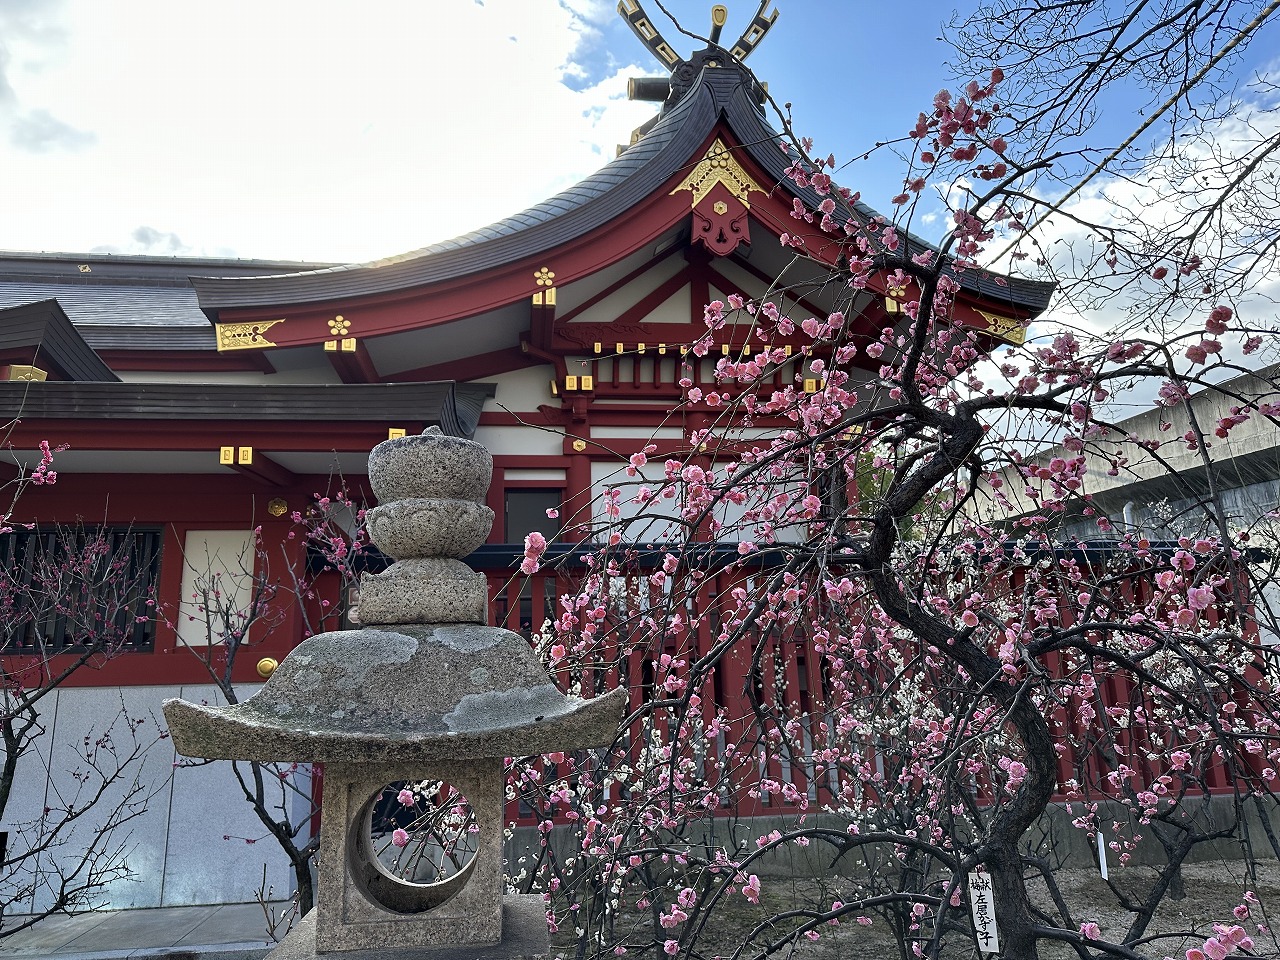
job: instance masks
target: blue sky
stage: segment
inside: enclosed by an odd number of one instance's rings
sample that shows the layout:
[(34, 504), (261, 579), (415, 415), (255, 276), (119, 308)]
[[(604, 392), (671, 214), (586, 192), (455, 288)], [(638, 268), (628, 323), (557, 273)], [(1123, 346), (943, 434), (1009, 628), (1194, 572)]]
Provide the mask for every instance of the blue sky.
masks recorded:
[[(943, 64), (950, 50), (940, 39), (942, 24), (953, 16), (955, 3), (920, 0), (912, 5), (909, 17), (898, 4), (844, 0), (778, 0), (770, 6), (780, 12), (774, 27), (748, 62), (780, 104), (790, 102), (796, 131), (814, 139), (818, 154), (834, 153), (841, 164), (865, 152), (879, 140), (899, 137), (913, 126), (917, 112), (930, 106), (935, 92), (948, 85)], [(900, 165), (887, 157), (855, 165), (842, 181), (878, 205), (901, 190)], [(710, 4), (695, 0), (672, 0), (663, 4), (689, 28), (703, 34), (710, 28)], [(727, 5), (731, 13), (722, 40), (738, 36), (758, 5), (752, 0), (738, 0)], [(617, 48), (637, 43), (619, 17), (610, 27), (611, 41)], [(695, 42), (672, 31), (668, 37), (682, 55), (691, 51)]]

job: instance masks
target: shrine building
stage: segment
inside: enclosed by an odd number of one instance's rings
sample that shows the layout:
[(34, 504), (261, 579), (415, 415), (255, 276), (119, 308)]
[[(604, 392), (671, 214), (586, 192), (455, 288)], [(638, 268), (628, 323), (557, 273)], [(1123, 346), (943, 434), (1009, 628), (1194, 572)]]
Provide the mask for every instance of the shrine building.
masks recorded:
[[(632, 97), (654, 101), (657, 113), (607, 165), (561, 194), (471, 233), (373, 263), (328, 264), (102, 255), (0, 254), (0, 393), (10, 478), (39, 464), (41, 440), (66, 449), (54, 455), (57, 484), (27, 489), (0, 546), (7, 561), (55, 525), (81, 523), (128, 538), (167, 615), (143, 618), (124, 653), (70, 678), (48, 707), (55, 741), (126, 701), (133, 710), (154, 710), (163, 698), (214, 699), (207, 668), (193, 650), (207, 645), (203, 625), (190, 617), (192, 586), (202, 569), (223, 571), (228, 591), (242, 590), (245, 572), (272, 576), (263, 564), (309, 562), (291, 515), (309, 510), (340, 478), (364, 498), (368, 451), (383, 439), (433, 426), (483, 443), (493, 453), (493, 533), (471, 564), (490, 576), (494, 621), (528, 633), (553, 614), (557, 573), (515, 578), (527, 532), (571, 542), (591, 539), (594, 496), (646, 442), (657, 445), (652, 457), (683, 456), (715, 411), (689, 402), (681, 378), (710, 385), (716, 360), (745, 348), (745, 327), (727, 326), (711, 355), (696, 358), (686, 347), (705, 332), (704, 305), (731, 296), (779, 301), (796, 316), (823, 316), (837, 308), (871, 336), (909, 323), (881, 278), (860, 291), (830, 280), (838, 239), (793, 218), (794, 201), (814, 210), (823, 198), (786, 177), (793, 160), (766, 119), (763, 89), (742, 65), (778, 14), (759, 14), (733, 46), (711, 45), (682, 59), (632, 0), (619, 8), (669, 75), (631, 81)], [(263, 836), (225, 770), (181, 767), (135, 830), (143, 881), (111, 890), (112, 907), (249, 901), (265, 858), (278, 891), (290, 883), (269, 836), (252, 845), (222, 838)], [(988, 345), (1021, 341), (1024, 326), (1048, 305), (1049, 285), (964, 270), (952, 322), (980, 332)], [(236, 659), (235, 679), (251, 692), (262, 660), (280, 660), (304, 637), (306, 618), (294, 603)], [(773, 384), (819, 389), (795, 339), (791, 360), (773, 369)], [(61, 658), (74, 656), (75, 640), (52, 625), (39, 641)], [(9, 819), (39, 808), (44, 786), (31, 778)], [(36, 654), (30, 640), (10, 637), (6, 661)], [(804, 257), (779, 239), (798, 230), (810, 231)], [(153, 769), (167, 774), (173, 751), (163, 744)], [(335, 588), (324, 600), (337, 610), (348, 600)], [(854, 216), (869, 223), (877, 213), (859, 204)]]

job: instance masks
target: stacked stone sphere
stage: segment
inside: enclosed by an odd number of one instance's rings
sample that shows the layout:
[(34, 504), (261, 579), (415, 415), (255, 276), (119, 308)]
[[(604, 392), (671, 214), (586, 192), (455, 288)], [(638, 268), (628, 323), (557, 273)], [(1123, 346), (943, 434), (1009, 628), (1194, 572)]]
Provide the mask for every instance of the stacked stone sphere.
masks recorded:
[(486, 578), (460, 561), (487, 540), (495, 516), (484, 503), (492, 475), (492, 457), (480, 443), (445, 435), (435, 426), (422, 434), (385, 441), (373, 449), (369, 461), (369, 480), (380, 505), (366, 512), (366, 525), (373, 544), (397, 561), (382, 573), (362, 576), (359, 615), (363, 625), (486, 623), (487, 599)]

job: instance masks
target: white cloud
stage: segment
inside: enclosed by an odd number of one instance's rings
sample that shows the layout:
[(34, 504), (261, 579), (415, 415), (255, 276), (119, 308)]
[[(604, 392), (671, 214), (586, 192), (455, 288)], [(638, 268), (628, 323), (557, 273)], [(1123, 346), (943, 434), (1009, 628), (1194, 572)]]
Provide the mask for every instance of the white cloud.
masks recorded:
[(381, 3), (359, 6), (327, 0), (310, 3), (231, 0), (203, 9), (157, 0), (115, 4), (71, 0), (39, 9), (42, 19), (24, 32), (24, 59), (39, 68), (6, 72), (22, 110), (43, 110), (64, 134), (38, 157), (0, 144), (7, 177), (25, 188), (9, 201), (0, 229), (0, 249), (133, 249), (139, 227), (182, 238), (188, 251), (263, 257), (363, 260), (408, 250), (487, 223), (546, 197), (604, 164), (654, 108), (625, 100), (625, 79), (643, 69), (588, 57), (589, 72), (573, 69), (607, 11), (602, 3), (517, 0)]
[[(1222, 302), (1234, 308), (1239, 323), (1275, 329), (1280, 290), (1280, 251), (1275, 247), (1278, 225), (1277, 183), (1280, 179), (1280, 156), (1264, 156), (1280, 136), (1280, 92), (1262, 82), (1259, 94), (1244, 99), (1233, 114), (1199, 129), (1183, 128), (1174, 144), (1155, 144), (1159, 158), (1127, 172), (1128, 176), (1099, 176), (1033, 232), (1062, 288), (1051, 308), (1029, 332), (1042, 338), (1066, 327), (1093, 338), (1183, 338), (1174, 352), (1184, 370), (1200, 373), (1206, 369), (1180, 356), (1188, 345), (1199, 340), (1209, 309)], [(1123, 392), (1110, 404), (1113, 416), (1127, 416), (1153, 405), (1157, 382)], [(1254, 368), (1277, 359), (1275, 339), (1258, 353), (1244, 357), (1235, 335), (1224, 337), (1223, 359), (1241, 366)], [(1114, 271), (1108, 264), (1104, 231), (1115, 231), (1123, 245)], [(1184, 275), (1178, 271), (1191, 253), (1203, 258), (1205, 265)], [(1182, 241), (1204, 219), (1191, 247)], [(1148, 274), (1157, 266), (1168, 271), (1160, 281)], [(1214, 381), (1235, 373), (1225, 369), (1208, 375)], [(1204, 218), (1227, 191), (1216, 215)]]

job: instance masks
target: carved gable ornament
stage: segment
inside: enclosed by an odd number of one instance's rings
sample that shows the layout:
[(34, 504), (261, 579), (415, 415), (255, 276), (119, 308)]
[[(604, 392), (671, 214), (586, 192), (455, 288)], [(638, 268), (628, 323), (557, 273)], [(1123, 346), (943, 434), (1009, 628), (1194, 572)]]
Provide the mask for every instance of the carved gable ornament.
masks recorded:
[(980, 310), (976, 310), (978, 314), (987, 321), (987, 333), (1013, 345), (1020, 345), (1024, 343), (1026, 335), (1025, 322), (1019, 319), (996, 314)]
[(672, 195), (686, 189), (692, 194), (691, 205), (693, 221), (692, 239), (701, 242), (717, 255), (726, 257), (744, 241), (749, 242), (748, 219), (751, 192), (766, 192), (754, 181), (721, 140), (717, 138), (687, 176), (671, 191)]
[(265, 335), (274, 326), (286, 322), (283, 318), (274, 320), (232, 323), (219, 323), (215, 325), (218, 352), (275, 347), (277, 344)]

